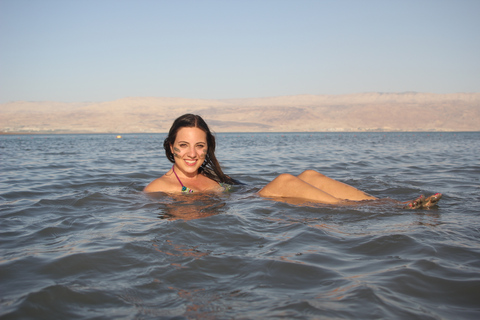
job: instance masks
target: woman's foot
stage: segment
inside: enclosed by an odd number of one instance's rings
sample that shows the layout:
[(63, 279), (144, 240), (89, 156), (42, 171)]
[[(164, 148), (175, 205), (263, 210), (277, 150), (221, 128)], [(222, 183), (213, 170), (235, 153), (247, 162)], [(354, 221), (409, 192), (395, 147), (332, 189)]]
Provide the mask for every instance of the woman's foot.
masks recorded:
[(441, 193), (437, 193), (425, 199), (424, 202), (423, 207), (425, 208), (429, 208), (436, 205), (440, 200), (442, 196), (442, 194)]
[(416, 209), (429, 208), (437, 204), (443, 195), (440, 193), (438, 193), (426, 198), (422, 195), (418, 198), (411, 202), (407, 203), (405, 207), (403, 208), (410, 209)]

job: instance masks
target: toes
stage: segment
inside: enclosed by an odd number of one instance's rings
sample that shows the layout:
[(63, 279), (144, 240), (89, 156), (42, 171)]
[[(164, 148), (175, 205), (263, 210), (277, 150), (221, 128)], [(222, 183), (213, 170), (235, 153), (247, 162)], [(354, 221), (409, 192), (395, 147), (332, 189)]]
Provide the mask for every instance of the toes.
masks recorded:
[(437, 204), (442, 197), (443, 196), (441, 193), (437, 193), (433, 195), (427, 198), (426, 199), (424, 195), (422, 195), (413, 201), (407, 204), (404, 208), (409, 209), (414, 209), (429, 208)]
[(433, 195), (426, 199), (425, 207), (430, 207), (436, 205), (439, 201), (441, 199), (442, 195), (441, 193), (436, 193), (438, 194)]
[(412, 209), (417, 209), (422, 207), (424, 203), (425, 200), (424, 195), (422, 195), (416, 199), (408, 204), (405, 208)]

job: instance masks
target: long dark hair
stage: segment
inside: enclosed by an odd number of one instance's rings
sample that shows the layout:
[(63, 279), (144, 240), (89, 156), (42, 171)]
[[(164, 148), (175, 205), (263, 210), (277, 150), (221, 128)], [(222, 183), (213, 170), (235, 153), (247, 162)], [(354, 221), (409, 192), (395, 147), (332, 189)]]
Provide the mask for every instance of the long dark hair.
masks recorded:
[(199, 168), (199, 172), (209, 178), (219, 182), (231, 184), (237, 184), (235, 180), (224, 174), (218, 161), (215, 155), (215, 146), (216, 148), (215, 138), (205, 121), (199, 115), (189, 114), (184, 114), (176, 119), (173, 123), (169, 131), (168, 135), (164, 141), (164, 147), (167, 159), (171, 162), (175, 164), (175, 158), (171, 150), (171, 147), (174, 143), (176, 139), (177, 133), (182, 127), (194, 127), (200, 129), (206, 133), (207, 143), (207, 154), (201, 167)]

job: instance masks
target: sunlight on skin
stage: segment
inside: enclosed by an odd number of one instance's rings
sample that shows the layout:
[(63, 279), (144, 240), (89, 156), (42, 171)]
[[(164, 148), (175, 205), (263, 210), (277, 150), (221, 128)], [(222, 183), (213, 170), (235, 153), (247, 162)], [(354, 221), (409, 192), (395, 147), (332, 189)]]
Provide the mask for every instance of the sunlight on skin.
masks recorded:
[[(174, 153), (173, 153), (176, 158), (181, 159), (183, 159), (182, 158), (181, 154), (180, 156), (181, 150), (176, 147), (173, 147)], [(207, 148), (206, 148), (204, 149), (203, 149), (199, 156), (200, 159), (205, 159), (207, 154)]]
[(186, 175), (193, 176), (198, 173), (198, 169), (203, 163), (206, 157), (208, 150), (205, 133), (201, 130), (197, 128), (183, 128), (178, 131), (176, 140), (171, 148), (175, 158), (179, 160), (175, 162), (175, 166)]
[(194, 191), (219, 191), (224, 190), (217, 182), (200, 173), (199, 175), (199, 170), (205, 163), (209, 151), (206, 132), (199, 128), (195, 127), (183, 127), (177, 131), (174, 143), (169, 146), (175, 160), (171, 170), (170, 170), (161, 177), (156, 179), (146, 186), (144, 190), (148, 193), (157, 192), (176, 192), (188, 190), (189, 194)]

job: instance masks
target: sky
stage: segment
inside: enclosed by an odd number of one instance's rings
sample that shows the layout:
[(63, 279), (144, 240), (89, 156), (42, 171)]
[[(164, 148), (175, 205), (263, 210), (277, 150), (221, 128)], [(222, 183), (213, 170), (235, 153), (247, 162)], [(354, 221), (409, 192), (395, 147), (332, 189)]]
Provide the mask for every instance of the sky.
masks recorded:
[(131, 97), (172, 97), (214, 99), (252, 98), (302, 94), (331, 95), (370, 92), (404, 92), (408, 91), (437, 93), (480, 92), (480, 0), (194, 0), (0, 0), (0, 102), (21, 101), (99, 102)]

